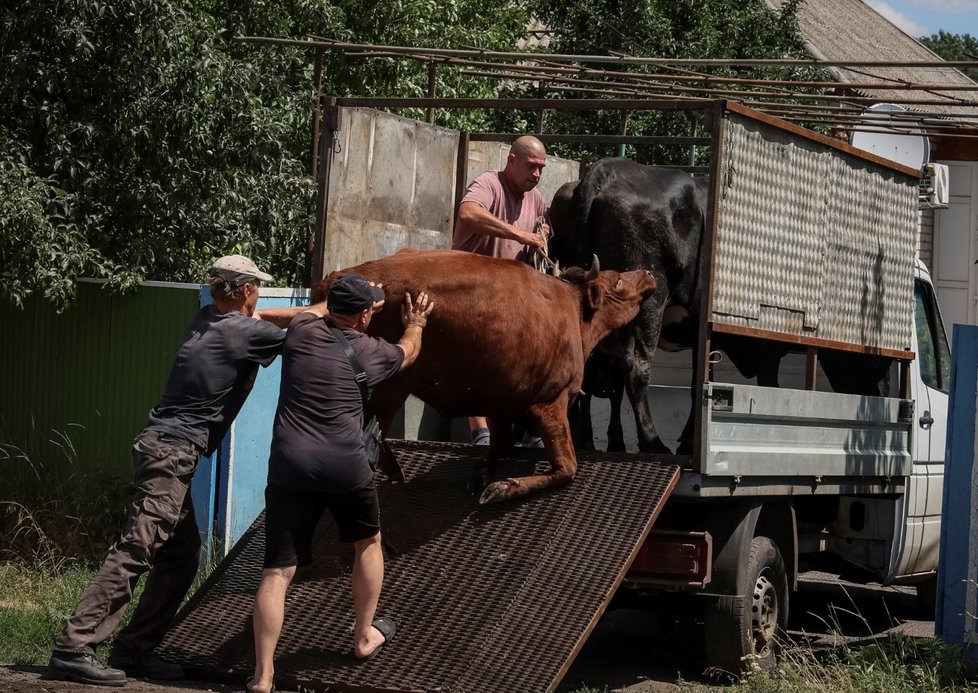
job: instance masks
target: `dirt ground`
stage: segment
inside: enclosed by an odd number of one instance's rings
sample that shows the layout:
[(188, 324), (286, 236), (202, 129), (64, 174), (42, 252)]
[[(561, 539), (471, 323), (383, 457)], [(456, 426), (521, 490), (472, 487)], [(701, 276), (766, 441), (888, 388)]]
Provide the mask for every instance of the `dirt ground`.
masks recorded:
[[(699, 623), (686, 621), (664, 622), (648, 610), (630, 606), (609, 611), (599, 623), (569, 670), (558, 690), (562, 693), (571, 693), (585, 686), (627, 693), (664, 693), (675, 691), (680, 681), (715, 684), (722, 683), (705, 675), (699, 655), (702, 632)], [(869, 641), (894, 630), (899, 630), (918, 637), (934, 637), (934, 620), (920, 615), (913, 589), (864, 586), (842, 582), (823, 574), (807, 574), (792, 604), (788, 636), (797, 643), (815, 648), (827, 646), (841, 638), (854, 643)], [(80, 693), (112, 689), (42, 679), (43, 667), (0, 666), (0, 691), (14, 693)], [(230, 693), (244, 687), (186, 680), (175, 684), (130, 679), (123, 691), (130, 693), (198, 693), (202, 691)], [(847, 618), (846, 613), (859, 615)]]

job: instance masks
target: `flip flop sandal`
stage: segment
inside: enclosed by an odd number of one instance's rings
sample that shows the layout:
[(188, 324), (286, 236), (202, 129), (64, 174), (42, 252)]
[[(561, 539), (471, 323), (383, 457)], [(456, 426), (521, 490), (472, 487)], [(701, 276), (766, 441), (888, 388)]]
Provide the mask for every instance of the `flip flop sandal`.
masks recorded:
[(356, 657), (355, 650), (351, 650), (351, 653), (358, 662), (365, 662), (370, 660), (375, 657), (380, 650), (393, 639), (397, 630), (397, 624), (391, 617), (377, 617), (372, 621), (371, 625), (379, 631), (385, 638), (383, 642), (368, 655), (364, 657)]

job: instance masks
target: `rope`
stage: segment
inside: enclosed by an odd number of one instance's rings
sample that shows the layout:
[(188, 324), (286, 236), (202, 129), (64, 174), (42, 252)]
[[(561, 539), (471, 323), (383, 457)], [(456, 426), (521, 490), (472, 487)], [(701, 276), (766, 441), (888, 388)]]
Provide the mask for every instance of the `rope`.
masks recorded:
[(533, 266), (537, 271), (554, 276), (559, 276), (559, 266), (549, 258), (548, 249), (548, 237), (543, 231), (543, 226), (546, 220), (544, 216), (538, 216), (535, 222), (533, 233), (540, 235), (543, 240), (543, 247), (533, 247), (530, 258)]

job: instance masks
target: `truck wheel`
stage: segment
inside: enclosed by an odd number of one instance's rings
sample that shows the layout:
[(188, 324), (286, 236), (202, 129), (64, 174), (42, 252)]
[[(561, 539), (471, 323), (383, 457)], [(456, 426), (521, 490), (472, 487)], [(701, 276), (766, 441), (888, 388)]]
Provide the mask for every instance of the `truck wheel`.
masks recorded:
[(777, 546), (768, 537), (755, 537), (751, 543), (745, 574), (747, 590), (743, 599), (731, 596), (722, 596), (707, 604), (704, 615), (706, 649), (709, 665), (731, 673), (743, 671), (752, 659), (763, 669), (771, 669), (775, 666), (780, 642), (788, 617), (788, 584), (785, 566)]

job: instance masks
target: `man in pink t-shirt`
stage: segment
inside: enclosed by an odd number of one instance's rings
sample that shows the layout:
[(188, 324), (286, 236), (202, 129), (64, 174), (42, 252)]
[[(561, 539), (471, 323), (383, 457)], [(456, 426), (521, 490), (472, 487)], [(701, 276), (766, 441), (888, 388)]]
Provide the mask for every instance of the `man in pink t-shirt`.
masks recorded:
[[(546, 214), (546, 203), (536, 187), (546, 164), (546, 151), (542, 142), (533, 136), (522, 136), (515, 140), (508, 155), (505, 168), (501, 171), (488, 171), (477, 177), (470, 185), (459, 206), (455, 225), (452, 248), (503, 259), (517, 260), (530, 264), (532, 250), (544, 247), (544, 238), (534, 232), (536, 220)], [(469, 417), (469, 426), (473, 444), (488, 445), (489, 439), (488, 425), (485, 417)], [(549, 237), (550, 227), (543, 223), (542, 232)]]

